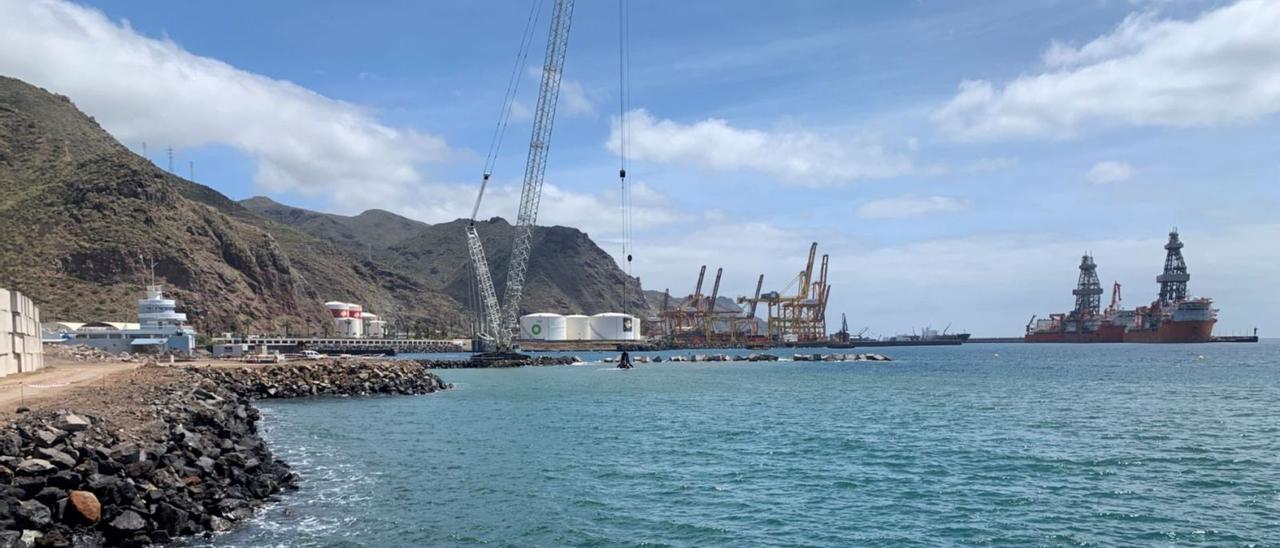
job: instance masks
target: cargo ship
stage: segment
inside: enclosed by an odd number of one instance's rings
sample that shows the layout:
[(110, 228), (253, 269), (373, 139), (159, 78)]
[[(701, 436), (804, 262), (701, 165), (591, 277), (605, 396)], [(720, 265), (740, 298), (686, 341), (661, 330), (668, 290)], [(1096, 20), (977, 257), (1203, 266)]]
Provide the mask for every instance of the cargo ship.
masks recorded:
[(1026, 326), (1025, 342), (1071, 342), (1075, 343), (1106, 342), (1163, 343), (1193, 343), (1213, 341), (1212, 330), (1217, 321), (1217, 312), (1210, 298), (1188, 298), (1187, 285), (1190, 277), (1181, 252), (1183, 245), (1176, 230), (1169, 233), (1169, 239), (1165, 246), (1166, 259), (1163, 273), (1155, 277), (1160, 288), (1159, 297), (1149, 305), (1126, 311), (1120, 305), (1120, 283), (1113, 284), (1111, 302), (1105, 311), (1100, 310), (1101, 290), (1092, 256), (1087, 254), (1082, 257), (1078, 284), (1073, 293), (1076, 298), (1076, 309), (1064, 314), (1051, 314), (1049, 318), (1037, 320), (1034, 316)]

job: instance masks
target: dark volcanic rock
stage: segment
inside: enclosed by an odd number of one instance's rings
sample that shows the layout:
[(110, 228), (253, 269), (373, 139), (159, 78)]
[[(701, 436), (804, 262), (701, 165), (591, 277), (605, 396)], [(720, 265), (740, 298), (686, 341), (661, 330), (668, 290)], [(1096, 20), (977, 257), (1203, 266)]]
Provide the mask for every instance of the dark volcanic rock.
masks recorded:
[[(24, 531), (41, 546), (102, 545), (136, 546), (169, 542), (181, 536), (228, 530), (253, 516), (258, 507), (278, 492), (296, 487), (298, 479), (287, 464), (275, 458), (258, 434), (259, 411), (251, 404), (254, 398), (431, 393), (449, 386), (417, 362), (352, 360), (233, 369), (173, 369), (164, 373), (173, 379), (143, 395), (130, 392), (117, 418), (44, 411), (20, 415), (8, 428), (0, 428), (0, 449), (10, 450), (0, 457), (0, 529)], [(0, 547), (12, 545), (10, 537), (0, 537)]]
[(195, 369), (198, 373), (221, 383), (242, 396), (254, 399), (377, 394), (423, 394), (432, 393), (450, 387), (440, 377), (428, 371), (428, 366), (421, 362), (405, 360), (376, 361), (368, 360), (326, 360), (318, 362), (228, 369), (216, 368)]
[(38, 529), (50, 524), (51, 520), (51, 512), (49, 508), (41, 502), (33, 500), (19, 502), (14, 514), (17, 519), (18, 524), (27, 528)]

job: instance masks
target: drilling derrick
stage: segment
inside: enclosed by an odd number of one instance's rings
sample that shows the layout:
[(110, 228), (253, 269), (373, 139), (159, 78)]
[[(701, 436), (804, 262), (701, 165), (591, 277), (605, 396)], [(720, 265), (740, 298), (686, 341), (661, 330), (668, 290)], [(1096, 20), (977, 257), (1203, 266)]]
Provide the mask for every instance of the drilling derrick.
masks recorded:
[(1169, 233), (1169, 241), (1164, 247), (1167, 252), (1163, 273), (1158, 275), (1156, 279), (1160, 286), (1159, 303), (1163, 306), (1168, 306), (1187, 299), (1187, 284), (1189, 280), (1189, 274), (1181, 250), (1183, 246), (1176, 229)]
[(1079, 319), (1086, 319), (1098, 316), (1100, 311), (1101, 296), (1103, 292), (1096, 271), (1097, 267), (1090, 255), (1084, 254), (1079, 268), (1080, 272), (1077, 288), (1072, 292), (1076, 299), (1074, 314)]

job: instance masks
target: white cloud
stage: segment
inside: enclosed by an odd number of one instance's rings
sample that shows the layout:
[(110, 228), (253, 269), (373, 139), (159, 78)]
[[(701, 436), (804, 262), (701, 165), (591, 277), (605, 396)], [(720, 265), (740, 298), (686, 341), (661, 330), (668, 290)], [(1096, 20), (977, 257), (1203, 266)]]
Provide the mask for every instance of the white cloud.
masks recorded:
[(918, 217), (936, 213), (952, 212), (967, 209), (970, 204), (965, 200), (953, 197), (941, 196), (926, 196), (907, 195), (897, 197), (870, 201), (865, 203), (857, 209), (858, 216), (865, 219), (890, 219)]
[[(656, 118), (643, 109), (628, 112), (629, 138), (629, 153), (634, 160), (691, 166), (716, 171), (752, 170), (777, 178), (786, 183), (804, 186), (820, 187), (863, 179), (885, 178), (911, 173), (914, 167), (907, 157), (887, 151), (878, 144), (854, 137), (825, 135), (800, 129), (770, 131), (736, 128), (723, 119), (711, 118), (688, 124)], [(619, 154), (621, 133), (616, 117), (606, 147)]]
[(579, 82), (565, 79), (561, 83), (561, 99), (567, 115), (589, 115), (594, 114), (595, 110), (594, 104), (588, 96), (583, 87)]
[[(1157, 229), (1133, 238), (1086, 239), (1039, 232), (976, 235), (879, 246), (839, 236), (826, 229), (796, 230), (763, 223), (708, 224), (655, 242), (638, 242), (635, 272), (643, 277), (646, 289), (670, 288), (673, 296), (691, 293), (699, 264), (725, 268), (721, 294), (734, 297), (753, 291), (757, 274), (765, 273), (765, 290), (784, 290), (804, 265), (809, 241), (819, 241), (819, 254), (829, 254), (832, 301), (828, 309), (829, 327), (836, 330), (841, 312), (848, 313), (851, 327), (871, 326), (871, 333), (890, 335), (927, 325), (940, 328), (948, 323), (981, 336), (1018, 336), (1031, 314), (1045, 315), (1071, 308), (1080, 254), (1087, 249), (1095, 255), (1104, 286), (1115, 280), (1123, 283), (1126, 308), (1148, 303), (1157, 295), (1154, 277), (1163, 266), (1165, 234)], [(1217, 227), (1212, 230), (1183, 230), (1184, 252), (1192, 274), (1191, 293), (1214, 298), (1221, 310), (1218, 332), (1242, 332), (1257, 325), (1265, 335), (1280, 330), (1273, 311), (1280, 307), (1280, 293), (1270, 290), (1274, 279), (1280, 276), (1280, 262), (1269, 259), (1270, 248), (1263, 244), (1280, 239), (1280, 223)], [(715, 253), (707, 254), (707, 242), (716, 242)]]
[(1087, 179), (1094, 184), (1103, 185), (1124, 182), (1130, 180), (1134, 175), (1136, 171), (1132, 166), (1126, 163), (1111, 161), (1105, 161), (1094, 164), (1086, 175)]
[[(566, 189), (553, 183), (544, 183), (537, 224), (543, 226), (561, 225), (577, 228), (589, 234), (601, 245), (620, 237), (622, 216), (619, 192), (615, 187), (598, 193), (584, 193)], [(427, 184), (417, 188), (404, 199), (380, 208), (428, 223), (448, 222), (470, 213), (479, 186), (456, 184)], [(632, 182), (631, 203), (632, 225), (637, 232), (675, 223), (679, 218), (670, 198), (643, 182)], [(483, 199), (478, 218), (487, 219), (497, 216), (511, 222), (515, 221), (521, 189), (519, 182), (491, 182)], [(357, 213), (361, 208), (353, 208), (343, 213)]]
[(144, 140), (155, 148), (226, 144), (246, 153), (256, 161), (255, 183), (267, 191), (290, 191), (329, 196), (334, 204), (372, 206), (401, 194), (406, 187), (423, 182), (421, 164), (449, 159), (454, 153), (440, 137), (383, 125), (366, 108), (325, 97), (292, 83), (244, 71), (217, 60), (192, 54), (172, 41), (141, 36), (124, 21), (118, 25), (96, 10), (57, 0), (0, 0), (0, 72), (71, 97), (82, 110), (96, 118), (111, 134), (134, 147)]
[(1151, 14), (1130, 15), (1112, 32), (1079, 47), (1054, 42), (1043, 57), (1048, 72), (1023, 76), (1001, 87), (980, 79), (960, 83), (959, 93), (933, 115), (943, 130), (959, 139), (974, 140), (1026, 136), (1069, 137), (1091, 126), (1156, 126), (1189, 127), (1245, 122), (1280, 111), (1280, 3), (1273, 0), (1242, 0), (1234, 4), (1211, 10), (1190, 21), (1161, 19)]

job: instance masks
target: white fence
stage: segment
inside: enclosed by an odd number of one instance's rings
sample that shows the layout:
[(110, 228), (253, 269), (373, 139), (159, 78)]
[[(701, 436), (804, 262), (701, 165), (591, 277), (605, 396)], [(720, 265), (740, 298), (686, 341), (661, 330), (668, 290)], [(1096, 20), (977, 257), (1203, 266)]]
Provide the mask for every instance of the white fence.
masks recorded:
[(30, 299), (15, 291), (11, 291), (0, 288), (0, 376), (32, 371), (42, 368), (44, 364), (40, 326), (39, 310)]

